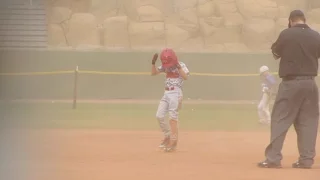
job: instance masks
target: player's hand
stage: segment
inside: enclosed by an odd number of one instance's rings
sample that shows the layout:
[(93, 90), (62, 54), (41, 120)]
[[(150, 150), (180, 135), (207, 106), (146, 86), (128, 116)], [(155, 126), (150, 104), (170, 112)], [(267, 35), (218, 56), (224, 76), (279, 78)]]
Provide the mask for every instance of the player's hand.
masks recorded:
[(152, 65), (156, 65), (155, 64), (158, 58), (158, 54), (156, 52), (153, 56), (152, 61)]

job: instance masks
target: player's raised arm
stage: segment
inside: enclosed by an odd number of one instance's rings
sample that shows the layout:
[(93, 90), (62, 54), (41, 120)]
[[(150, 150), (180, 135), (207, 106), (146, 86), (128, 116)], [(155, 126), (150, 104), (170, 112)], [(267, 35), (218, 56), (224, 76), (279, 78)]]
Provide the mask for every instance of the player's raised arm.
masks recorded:
[(153, 76), (154, 76), (160, 73), (156, 67), (154, 66), (156, 65), (152, 65), (151, 74)]
[(184, 79), (182, 80), (187, 80), (188, 79), (188, 75), (189, 73), (186, 67), (182, 66), (178, 63), (177, 66), (177, 68), (179, 71), (180, 76)]
[(152, 62), (151, 75), (154, 76), (160, 73), (158, 70), (155, 66), (155, 64), (158, 58), (158, 54), (156, 52), (153, 56)]

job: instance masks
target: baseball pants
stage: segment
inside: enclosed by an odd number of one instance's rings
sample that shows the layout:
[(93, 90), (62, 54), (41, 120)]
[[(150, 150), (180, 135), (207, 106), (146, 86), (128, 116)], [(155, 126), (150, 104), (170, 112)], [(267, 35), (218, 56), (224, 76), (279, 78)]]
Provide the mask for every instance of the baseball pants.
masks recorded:
[(178, 121), (179, 110), (181, 107), (182, 97), (183, 97), (181, 89), (174, 89), (176, 90), (166, 91), (160, 101), (156, 115), (156, 117), (159, 123), (161, 130), (164, 134), (165, 137), (167, 137), (171, 135), (170, 125), (169, 124), (168, 119), (167, 121), (165, 117), (168, 113), (169, 115), (169, 120), (174, 120)]
[(297, 135), (298, 150), (300, 155), (299, 162), (307, 166), (313, 165), (316, 153), (315, 149), (318, 129), (319, 113), (319, 106), (318, 101), (319, 99), (317, 83), (312, 79), (301, 78), (297, 80), (282, 81), (279, 86), (278, 94), (277, 94), (271, 117), (271, 136), (270, 143), (265, 150), (265, 154), (268, 162), (275, 163), (279, 163), (282, 159), (282, 150), (284, 141), (289, 128), (293, 124)]
[(270, 97), (268, 93), (263, 93), (262, 97), (258, 106), (258, 111), (259, 119), (260, 123), (270, 123), (271, 117), (270, 111), (269, 108), (270, 101)]

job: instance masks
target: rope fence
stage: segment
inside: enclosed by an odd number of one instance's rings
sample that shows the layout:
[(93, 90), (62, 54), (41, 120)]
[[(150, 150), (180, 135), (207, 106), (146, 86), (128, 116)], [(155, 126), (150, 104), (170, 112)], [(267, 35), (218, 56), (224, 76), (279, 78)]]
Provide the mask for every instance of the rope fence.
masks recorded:
[[(36, 72), (27, 72), (7, 73), (0, 73), (0, 76), (30, 76), (49, 75), (68, 74), (76, 73), (75, 72), (75, 70), (67, 70), (65, 71), (56, 71)], [(118, 72), (100, 71), (80, 70), (76, 71), (80, 74), (91, 74), (110, 75), (150, 75), (150, 72)], [(195, 73), (190, 73), (190, 75), (195, 76), (201, 76), (220, 77), (246, 77), (259, 76), (259, 74), (245, 74), (247, 73), (241, 74), (232, 74), (228, 73), (222, 74), (218, 73), (201, 73), (193, 72)], [(272, 74), (277, 75), (277, 73), (276, 72), (272, 72)]]
[[(147, 75), (150, 76), (150, 72), (119, 72), (99, 71), (83, 70), (79, 70), (79, 69), (78, 65), (75, 69), (76, 70), (55, 71), (34, 72), (18, 72), (12, 73), (14, 72), (8, 73), (0, 73), (0, 76), (35, 76), (52, 75), (73, 74), (74, 74), (74, 78), (73, 99), (73, 106), (72, 104), (73, 109), (76, 109), (77, 104), (78, 84), (78, 75), (81, 74), (85, 74), (106, 75), (138, 75), (143, 76)], [(195, 72), (190, 74), (192, 76), (197, 76), (218, 77), (246, 77), (259, 76), (259, 74), (231, 74), (227, 73), (223, 74), (211, 73), (199, 73)], [(272, 72), (272, 74), (277, 74), (276, 72)]]

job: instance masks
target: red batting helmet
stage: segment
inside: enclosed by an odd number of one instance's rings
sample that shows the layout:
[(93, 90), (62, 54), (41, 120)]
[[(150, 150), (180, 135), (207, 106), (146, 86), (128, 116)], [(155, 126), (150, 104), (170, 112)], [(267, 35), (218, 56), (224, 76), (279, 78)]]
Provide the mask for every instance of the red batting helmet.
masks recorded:
[(168, 68), (171, 67), (177, 63), (178, 61), (177, 57), (174, 51), (172, 50), (174, 49), (167, 48), (163, 50), (162, 51), (160, 55), (160, 57), (162, 64), (162, 65), (164, 68)]

